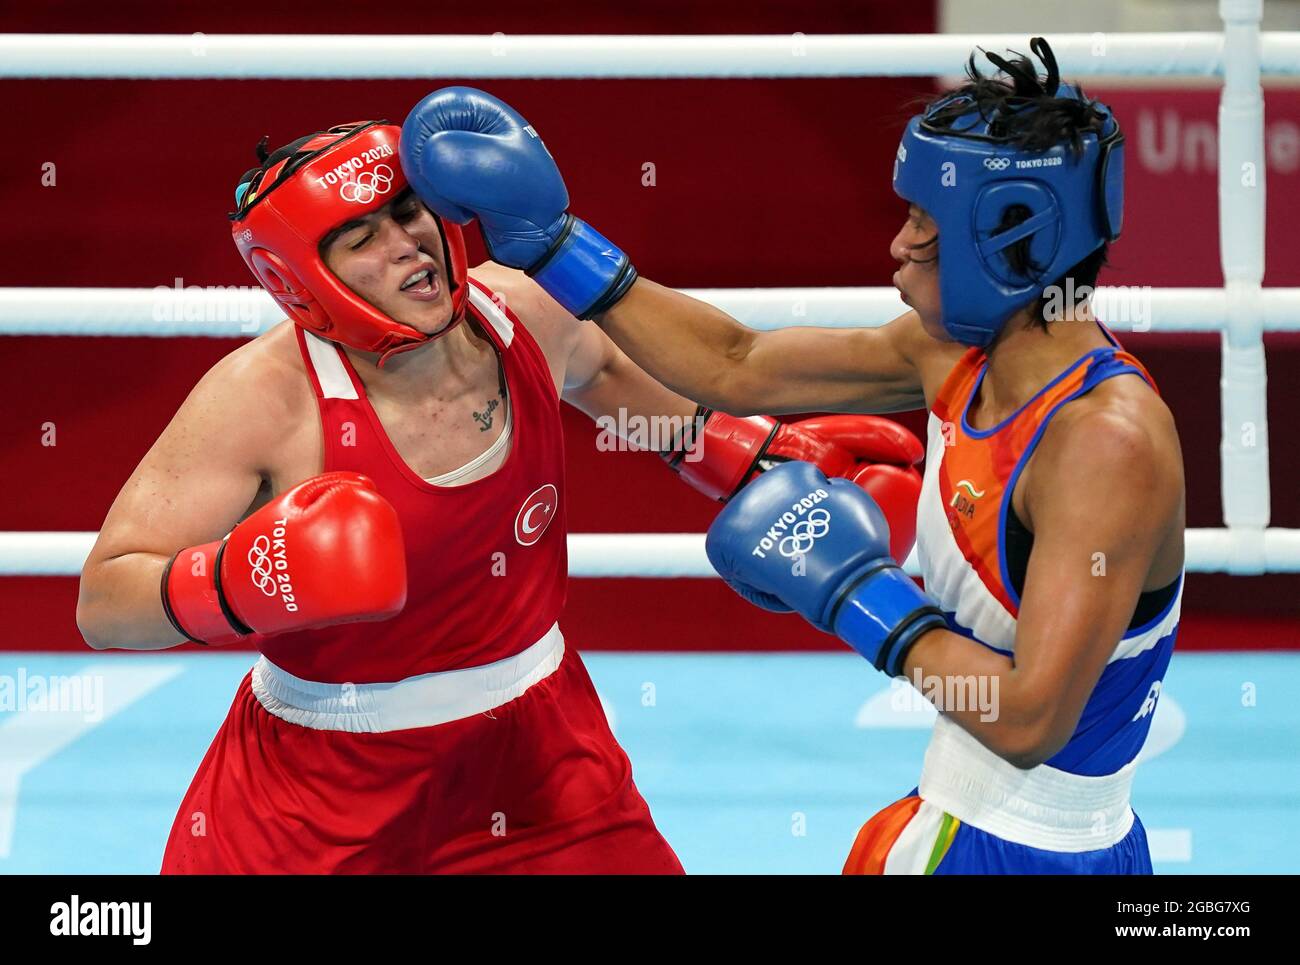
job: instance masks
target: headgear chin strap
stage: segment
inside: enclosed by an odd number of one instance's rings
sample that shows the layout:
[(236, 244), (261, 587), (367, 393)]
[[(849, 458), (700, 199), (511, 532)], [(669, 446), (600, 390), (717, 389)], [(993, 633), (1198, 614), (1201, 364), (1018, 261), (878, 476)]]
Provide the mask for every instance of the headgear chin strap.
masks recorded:
[[(1120, 235), (1123, 206), (1123, 138), (1117, 121), (1105, 104), (1091, 102), (1103, 117), (1102, 131), (1084, 134), (1081, 152), (1064, 143), (1042, 151), (1019, 150), (1006, 135), (992, 133), (1006, 128), (1003, 114), (984, 115), (970, 94), (943, 98), (909, 121), (898, 149), (893, 178), (895, 193), (928, 211), (938, 227), (941, 325), (954, 340), (972, 346), (988, 346), (1012, 314), (1036, 300), (1047, 286), (1088, 255)], [(1010, 245), (1028, 239), (1030, 269), (1018, 272), (1004, 255)], [(1026, 220), (1000, 231), (1006, 209), (1014, 204), (1029, 209)], [(950, 116), (964, 101), (970, 109), (942, 128), (932, 122), (938, 110)], [(1053, 96), (1084, 100), (1078, 89), (1061, 84)], [(1033, 110), (1021, 103), (1015, 110)]]
[(464, 316), (468, 291), (467, 258), (461, 226), (446, 223), (434, 213), (440, 231), (452, 305), (452, 322), (432, 337), (387, 316), (343, 284), (325, 264), (319, 248), (323, 237), (340, 224), (375, 211), (392, 201), (408, 186), (398, 159), (399, 127), (376, 121), (338, 126), (295, 142), (267, 156), (263, 145), (258, 145), (262, 165), (244, 174), (236, 191), (237, 211), (231, 215), (233, 237), (240, 252), (254, 274), (297, 324), (328, 338), (364, 351), (381, 353), (380, 366), (394, 353), (414, 348), (451, 330)]

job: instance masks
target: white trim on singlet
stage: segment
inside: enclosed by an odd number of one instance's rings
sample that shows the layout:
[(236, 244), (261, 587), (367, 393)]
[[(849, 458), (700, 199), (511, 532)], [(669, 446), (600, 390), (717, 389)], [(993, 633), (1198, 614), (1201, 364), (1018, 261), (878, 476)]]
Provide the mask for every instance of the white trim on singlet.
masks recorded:
[(334, 343), (309, 331), (303, 331), (305, 342), (324, 399), (358, 400), (359, 396), (340, 355), (342, 349)]
[[(324, 398), (357, 400), (359, 396), (334, 343), (309, 332), (304, 332), (307, 348)], [(511, 401), (507, 390), (504, 401), (505, 411), (505, 424), (498, 438), (483, 452), (460, 467), (433, 477), (425, 477), (424, 481), (432, 485), (453, 487), (464, 483), (457, 482), (474, 473), (501, 453), (510, 442), (513, 426)], [(492, 324), (507, 346), (513, 338), (513, 327), (507, 317), (488, 298), (475, 298), (475, 306)]]
[(514, 337), (514, 323), (501, 309), (500, 305), (491, 297), (471, 284), (468, 291), (469, 301), (473, 308), (491, 325), (506, 348), (511, 347)]

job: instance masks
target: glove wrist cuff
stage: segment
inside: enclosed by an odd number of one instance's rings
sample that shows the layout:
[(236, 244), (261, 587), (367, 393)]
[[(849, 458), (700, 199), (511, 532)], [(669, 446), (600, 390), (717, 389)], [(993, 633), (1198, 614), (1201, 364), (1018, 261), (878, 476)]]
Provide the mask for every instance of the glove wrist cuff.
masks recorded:
[(693, 443), (686, 447), (673, 466), (686, 483), (715, 501), (725, 502), (733, 496), (747, 480), (779, 429), (781, 423), (769, 416), (736, 417), (712, 410), (707, 416), (701, 430), (697, 430)]
[(572, 314), (581, 319), (589, 319), (610, 309), (628, 290), (638, 276), (626, 254), (592, 227), (576, 217), (568, 216), (566, 225), (546, 255), (526, 273)]
[(229, 608), (220, 587), (220, 572), (226, 541), (217, 541), (180, 550), (168, 563), (161, 580), (162, 603), (165, 615), (176, 630), (191, 641), (203, 644), (222, 645), (235, 642), (253, 631), (241, 623)]
[(688, 454), (695, 448), (697, 441), (701, 436), (705, 425), (715, 411), (701, 404), (697, 404), (694, 415), (684, 424), (680, 430), (674, 431), (673, 436), (668, 446), (658, 453), (673, 472), (680, 472), (680, 465)]
[(822, 624), (864, 656), (872, 665), (893, 677), (903, 674), (903, 663), (912, 645), (928, 630), (947, 626), (946, 618), (935, 602), (891, 559), (876, 559), (848, 582), (828, 607)]

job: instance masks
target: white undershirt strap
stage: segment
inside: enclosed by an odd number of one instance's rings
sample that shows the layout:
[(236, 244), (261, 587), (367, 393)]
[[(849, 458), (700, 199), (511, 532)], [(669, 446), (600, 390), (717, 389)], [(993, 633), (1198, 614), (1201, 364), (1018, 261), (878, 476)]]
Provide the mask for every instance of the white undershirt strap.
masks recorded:
[(497, 439), (483, 452), (459, 468), (424, 480), (430, 484), (444, 486), (456, 485), (459, 480), (476, 472), (502, 452), (509, 443), (512, 431), (512, 406), (507, 392), (504, 403), (505, 421), (503, 428)]

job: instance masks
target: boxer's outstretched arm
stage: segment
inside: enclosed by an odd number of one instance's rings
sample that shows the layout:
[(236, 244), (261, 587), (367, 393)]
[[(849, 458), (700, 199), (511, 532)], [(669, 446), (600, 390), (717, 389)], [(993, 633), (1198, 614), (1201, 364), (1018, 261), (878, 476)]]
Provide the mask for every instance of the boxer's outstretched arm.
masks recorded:
[(594, 322), (578, 320), (522, 272), (488, 262), (474, 269), (473, 277), (493, 290), (493, 298), (509, 307), (543, 348), (561, 398), (595, 420), (604, 432), (614, 431), (632, 448), (659, 452), (683, 482), (714, 500), (725, 501), (771, 464), (796, 459), (810, 462), (831, 475), (850, 478), (877, 496), (890, 522), (892, 548), (902, 559), (910, 549), (915, 531), (915, 509), (921, 477), (914, 467), (924, 452), (922, 444), (901, 427), (872, 415), (836, 415), (782, 425), (766, 414), (743, 420), (719, 411), (700, 412), (695, 401), (665, 386), (636, 364)]
[(892, 412), (925, 407), (922, 368), (938, 346), (924, 331), (912, 311), (881, 328), (841, 329), (802, 327), (763, 332), (750, 329), (715, 307), (641, 277), (615, 306), (597, 318), (602, 328), (630, 358), (665, 385), (708, 406), (738, 415), (819, 411), (840, 412)]
[(926, 386), (936, 383), (931, 367), (914, 352), (929, 343), (925, 356), (952, 359), (951, 353), (936, 350), (914, 315), (905, 315), (885, 329), (835, 330), (800, 329), (766, 333), (751, 332), (720, 311), (638, 277), (627, 255), (591, 226), (567, 212), (569, 196), (555, 161), (535, 130), (516, 110), (488, 93), (454, 86), (433, 92), (413, 108), (403, 125), (401, 162), (414, 190), (433, 211), (460, 224), (476, 217), (492, 260), (522, 270), (572, 317), (599, 320), (626, 354), (658, 381), (679, 394), (735, 415), (813, 411), (888, 412), (924, 406)]

